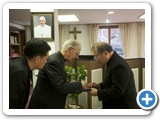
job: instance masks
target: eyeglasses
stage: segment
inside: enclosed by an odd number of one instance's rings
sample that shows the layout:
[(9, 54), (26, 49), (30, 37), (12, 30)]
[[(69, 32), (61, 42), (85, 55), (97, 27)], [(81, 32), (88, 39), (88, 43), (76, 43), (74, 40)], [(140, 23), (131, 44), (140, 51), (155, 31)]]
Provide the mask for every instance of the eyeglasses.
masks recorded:
[(94, 59), (97, 60), (98, 59), (100, 55), (94, 55)]
[(94, 58), (95, 60), (99, 58), (97, 57), (100, 55), (95, 55)]
[(77, 59), (79, 58), (79, 54), (81, 54), (75, 50), (77, 49), (72, 48), (76, 54)]

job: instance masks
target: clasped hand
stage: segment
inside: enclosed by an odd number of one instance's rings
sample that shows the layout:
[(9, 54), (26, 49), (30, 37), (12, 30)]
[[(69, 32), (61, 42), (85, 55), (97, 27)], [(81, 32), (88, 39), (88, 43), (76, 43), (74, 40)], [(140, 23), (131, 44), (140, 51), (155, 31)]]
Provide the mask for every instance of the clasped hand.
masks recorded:
[(88, 89), (91, 89), (91, 91), (88, 91), (89, 94), (93, 96), (97, 96), (97, 90), (99, 87), (99, 85), (95, 83), (86, 83), (86, 82), (82, 80), (81, 83), (82, 83), (82, 87), (84, 91)]

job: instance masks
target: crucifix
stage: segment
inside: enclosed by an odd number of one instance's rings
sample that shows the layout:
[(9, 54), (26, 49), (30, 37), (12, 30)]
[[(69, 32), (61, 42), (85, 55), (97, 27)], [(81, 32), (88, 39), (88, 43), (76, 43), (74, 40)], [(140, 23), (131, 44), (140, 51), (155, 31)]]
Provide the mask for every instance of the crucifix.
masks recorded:
[(76, 27), (74, 27), (74, 31), (69, 31), (69, 33), (73, 33), (74, 34), (74, 38), (76, 41), (77, 37), (77, 33), (81, 33), (81, 31), (76, 31)]

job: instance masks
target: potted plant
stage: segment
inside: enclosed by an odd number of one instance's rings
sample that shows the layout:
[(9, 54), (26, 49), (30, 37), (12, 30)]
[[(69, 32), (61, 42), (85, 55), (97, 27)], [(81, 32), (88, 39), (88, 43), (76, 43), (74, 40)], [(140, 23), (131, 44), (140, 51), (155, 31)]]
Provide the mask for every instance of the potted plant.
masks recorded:
[[(81, 65), (83, 66), (77, 66), (76, 71), (73, 67), (69, 66), (66, 66), (65, 69), (66, 69), (67, 81), (72, 82), (78, 81), (85, 80), (85, 78), (87, 75), (87, 74), (86, 70), (85, 65)], [(74, 108), (78, 109), (76, 108), (81, 108), (83, 107), (79, 105), (78, 102), (78, 94), (75, 94), (73, 93), (68, 95), (69, 99), (71, 99), (74, 103), (74, 105), (73, 105), (69, 103), (66, 107), (66, 108), (70, 108), (70, 109)]]

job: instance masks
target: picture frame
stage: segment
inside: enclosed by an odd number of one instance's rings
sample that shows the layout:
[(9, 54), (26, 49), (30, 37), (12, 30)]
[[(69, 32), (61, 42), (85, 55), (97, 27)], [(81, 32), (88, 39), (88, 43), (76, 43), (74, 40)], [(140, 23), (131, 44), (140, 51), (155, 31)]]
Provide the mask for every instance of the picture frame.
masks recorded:
[(48, 41), (54, 41), (54, 13), (50, 12), (32, 12), (31, 15), (31, 38), (34, 39), (32, 38), (40, 39)]

